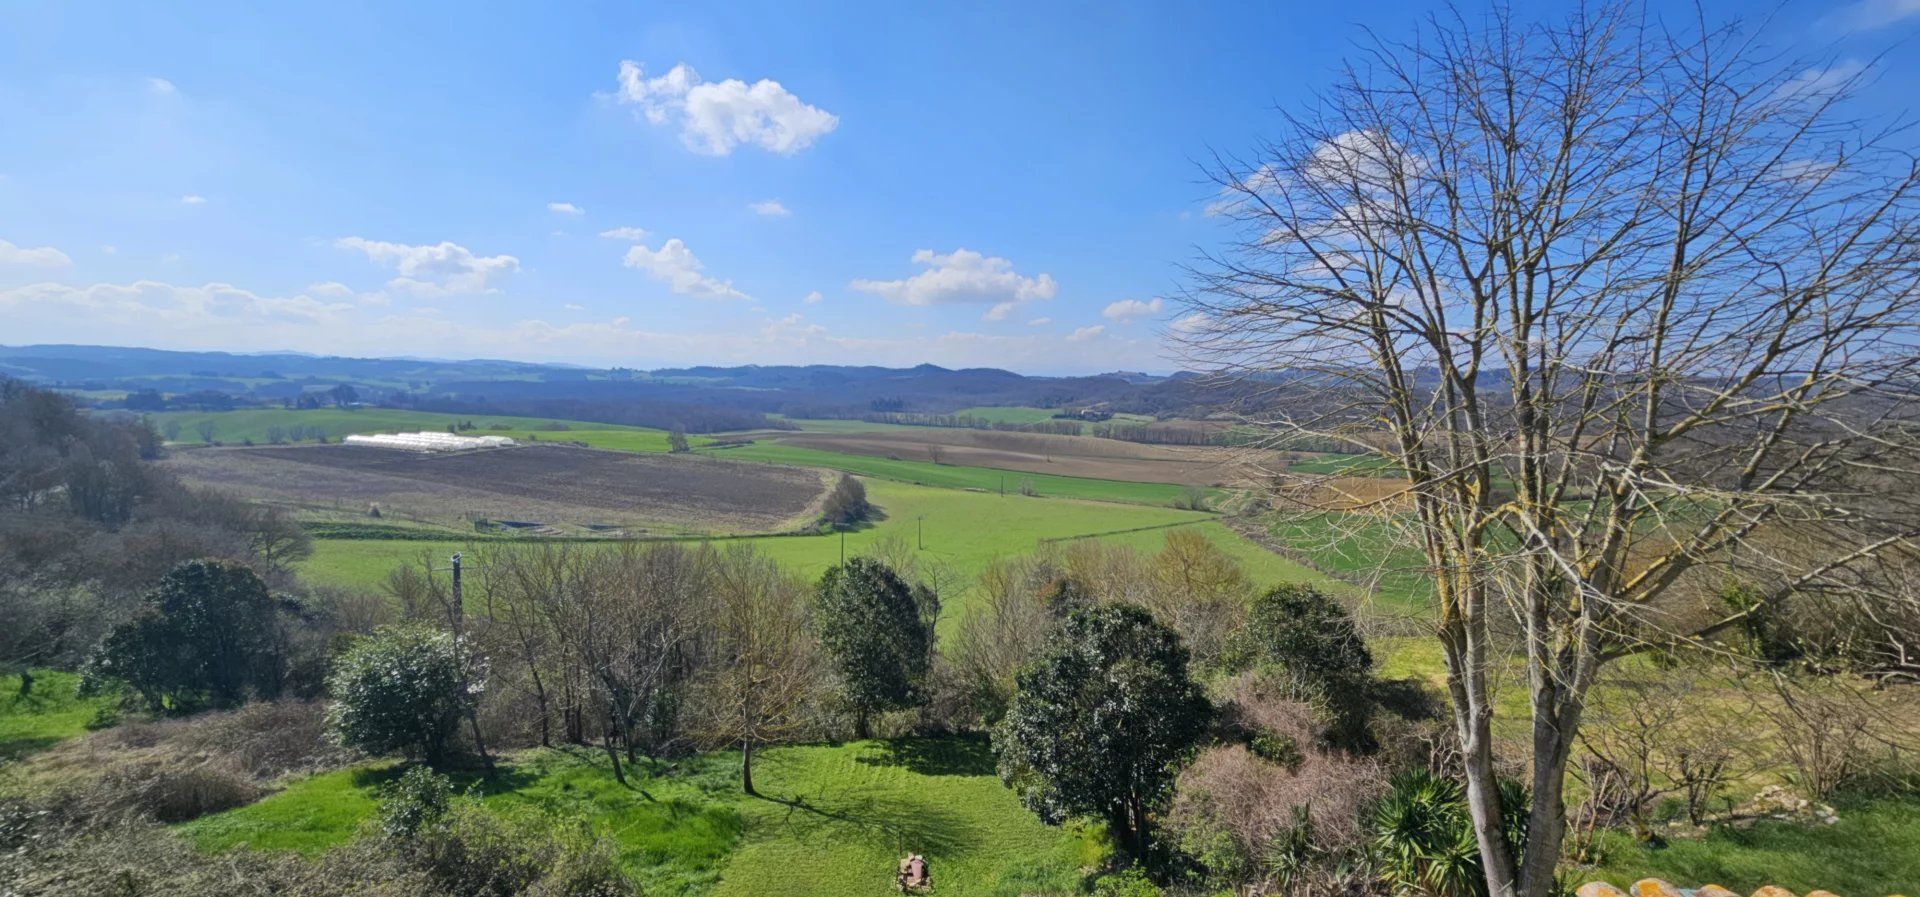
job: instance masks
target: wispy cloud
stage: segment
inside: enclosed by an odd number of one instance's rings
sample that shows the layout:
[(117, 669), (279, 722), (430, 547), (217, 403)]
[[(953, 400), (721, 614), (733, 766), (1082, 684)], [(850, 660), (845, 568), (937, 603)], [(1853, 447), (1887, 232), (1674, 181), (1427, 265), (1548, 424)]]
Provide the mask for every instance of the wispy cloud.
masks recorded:
[(771, 217), (789, 217), (792, 212), (779, 201), (774, 199), (769, 199), (749, 204), (748, 208), (757, 215)]
[(584, 209), (570, 202), (547, 202), (546, 207), (549, 212), (571, 216), (578, 216), (584, 214)]
[(19, 246), (0, 238), (0, 266), (35, 267), (41, 268), (70, 266), (72, 262), (70, 257), (60, 250), (51, 246), (36, 247), (32, 248)]

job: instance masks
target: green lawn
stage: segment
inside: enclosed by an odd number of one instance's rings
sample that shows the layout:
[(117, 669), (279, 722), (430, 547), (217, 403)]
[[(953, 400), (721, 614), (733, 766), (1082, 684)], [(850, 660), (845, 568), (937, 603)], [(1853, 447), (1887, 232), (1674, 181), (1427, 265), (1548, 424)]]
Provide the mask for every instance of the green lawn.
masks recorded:
[[(963, 576), (972, 577), (994, 559), (1036, 551), (1043, 541), (1101, 535), (1148, 550), (1156, 549), (1168, 525), (1194, 525), (1246, 565), (1258, 581), (1326, 581), (1321, 575), (1267, 552), (1203, 513), (1145, 506), (960, 491), (878, 480), (867, 482), (869, 497), (886, 515), (878, 522), (844, 535), (846, 553), (855, 554), (882, 539), (896, 537), (923, 546), (927, 558), (947, 564)], [(315, 539), (313, 555), (301, 564), (301, 576), (313, 582), (368, 589), (376, 589), (395, 565), (427, 556), (439, 560), (469, 544), (466, 540), (319, 539)], [(803, 576), (815, 577), (840, 559), (842, 534), (746, 537), (727, 542), (747, 542)], [(945, 618), (950, 626), (964, 611), (964, 594), (950, 603)]]
[(1920, 888), (1920, 796), (1842, 801), (1837, 807), (1840, 822), (1830, 826), (1767, 821), (1746, 829), (1720, 828), (1698, 840), (1674, 840), (1661, 849), (1636, 845), (1626, 833), (1608, 832), (1603, 843), (1607, 862), (1577, 875), (1579, 881), (1602, 879), (1624, 888), (1640, 878), (1658, 877), (1687, 889), (1713, 883), (1746, 894), (1770, 883), (1803, 894), (1819, 888), (1852, 897), (1908, 893)]
[[(737, 793), (737, 753), (723, 752), (682, 761), (666, 774), (649, 777), (644, 764), (630, 772), (631, 787), (618, 786), (595, 750), (528, 750), (511, 757), (494, 781), (463, 780), (492, 808), (585, 823), (613, 840), (624, 866), (648, 894), (795, 894), (880, 895), (892, 893), (892, 864), (909, 850), (929, 856), (942, 894), (1006, 896), (1075, 887), (1080, 867), (1098, 860), (1102, 849), (1080, 832), (1041, 825), (998, 780), (984, 740), (945, 738), (778, 748), (765, 751), (756, 762), (756, 782), (765, 796), (753, 799)], [(377, 788), (397, 772), (391, 765), (373, 765), (304, 779), (255, 804), (188, 823), (183, 828), (203, 850), (222, 850), (244, 844), (259, 849), (293, 850), (312, 855), (351, 839), (375, 811)]]
[(1186, 487), (1172, 484), (1146, 483), (1001, 470), (992, 468), (950, 465), (826, 451), (772, 443), (762, 442), (740, 447), (710, 450), (718, 457), (764, 461), (830, 469), (923, 485), (1006, 493), (1010, 496), (1017, 494), (1022, 483), (1029, 483), (1037, 495), (1167, 506), (1186, 494)]
[(111, 697), (84, 697), (77, 695), (79, 677), (76, 673), (37, 669), (32, 694), (24, 697), (18, 694), (18, 678), (14, 676), (0, 677), (0, 759), (0, 762), (19, 758), (85, 732), (87, 725), (114, 702)]
[[(202, 441), (196, 427), (205, 421), (214, 424), (213, 439), (232, 444), (250, 439), (257, 443), (266, 443), (269, 427), (320, 427), (331, 440), (350, 434), (429, 430), (444, 431), (450, 423), (471, 422), (480, 429), (465, 432), (469, 435), (511, 435), (521, 437), (533, 430), (542, 439), (579, 439), (575, 432), (607, 433), (616, 431), (658, 435), (664, 451), (664, 431), (596, 423), (562, 422), (539, 418), (454, 414), (381, 408), (338, 409), (330, 408), (300, 410), (267, 408), (216, 412), (174, 411), (148, 415), (162, 432), (172, 423), (179, 423), (179, 431), (172, 441), (193, 444)], [(540, 429), (559, 422), (575, 429), (551, 432)], [(512, 430), (490, 430), (496, 423)]]

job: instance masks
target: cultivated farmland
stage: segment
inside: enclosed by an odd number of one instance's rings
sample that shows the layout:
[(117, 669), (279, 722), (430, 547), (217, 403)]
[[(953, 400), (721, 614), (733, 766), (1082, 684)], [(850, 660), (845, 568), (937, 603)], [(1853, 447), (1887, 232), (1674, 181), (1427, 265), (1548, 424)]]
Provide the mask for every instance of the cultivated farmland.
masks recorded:
[(662, 529), (675, 532), (728, 533), (780, 531), (802, 524), (824, 489), (819, 471), (701, 457), (604, 451), (557, 445), (531, 445), (502, 449), (428, 455), (348, 444), (238, 449), (206, 449), (178, 452), (165, 464), (190, 481), (218, 487), (257, 500), (311, 511), (364, 515), (377, 505), (382, 517), (455, 525), (479, 519), (541, 525), (550, 532), (571, 529)]
[(1241, 484), (1263, 467), (1278, 470), (1289, 460), (1275, 453), (1212, 447), (1153, 445), (1101, 438), (954, 428), (890, 427), (853, 433), (806, 432), (754, 434), (795, 448), (884, 458), (1088, 478), (1209, 487)]

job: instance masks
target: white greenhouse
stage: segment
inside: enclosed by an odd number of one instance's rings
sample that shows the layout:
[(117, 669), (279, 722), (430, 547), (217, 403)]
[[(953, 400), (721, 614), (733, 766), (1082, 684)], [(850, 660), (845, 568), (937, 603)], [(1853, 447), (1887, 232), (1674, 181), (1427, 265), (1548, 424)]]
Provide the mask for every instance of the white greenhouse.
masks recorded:
[(342, 441), (347, 444), (419, 452), (445, 452), (484, 448), (494, 448), (516, 445), (515, 440), (507, 437), (494, 435), (476, 436), (466, 436), (434, 431), (423, 431), (411, 433), (360, 435), (348, 435)]

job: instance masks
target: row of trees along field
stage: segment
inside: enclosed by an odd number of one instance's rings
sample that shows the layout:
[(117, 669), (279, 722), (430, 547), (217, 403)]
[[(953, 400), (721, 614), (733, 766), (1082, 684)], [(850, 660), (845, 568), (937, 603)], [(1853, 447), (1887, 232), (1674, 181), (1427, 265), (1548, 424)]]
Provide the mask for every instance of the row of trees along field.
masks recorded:
[[(1182, 339), (1191, 357), (1220, 375), (1251, 381), (1281, 372), (1316, 397), (1299, 414), (1265, 422), (1277, 437), (1346, 438), (1404, 476), (1401, 490), (1378, 501), (1433, 576), (1438, 640), (1483, 885), (1488, 894), (1540, 897), (1556, 892), (1567, 836), (1569, 770), (1592, 731), (1587, 714), (1609, 668), (1640, 659), (1721, 650), (1730, 637), (1807, 594), (1851, 618), (1913, 621), (1914, 453), (1920, 358), (1920, 193), (1910, 133), (1897, 122), (1854, 118), (1853, 88), (1865, 75), (1830, 61), (1782, 59), (1739, 26), (1667, 21), (1640, 3), (1598, 3), (1546, 22), (1442, 13), (1405, 42), (1382, 39), (1363, 48), (1361, 61), (1244, 158), (1219, 158), (1216, 212), (1241, 226), (1241, 241), (1194, 267)], [(1883, 675), (1913, 675), (1911, 627), (1881, 644)], [(1502, 704), (1497, 694), (1509, 651), (1524, 664), (1524, 707)], [(1502, 756), (1497, 733), (1516, 712), (1531, 736), (1519, 757)], [(1527, 771), (1525, 791), (1500, 786), (1506, 761)], [(1701, 601), (1732, 587), (1739, 601)]]

